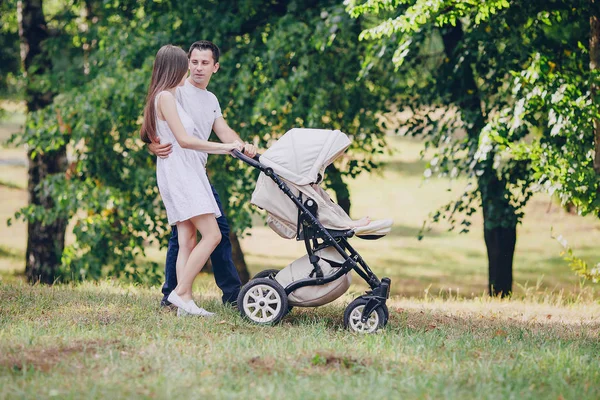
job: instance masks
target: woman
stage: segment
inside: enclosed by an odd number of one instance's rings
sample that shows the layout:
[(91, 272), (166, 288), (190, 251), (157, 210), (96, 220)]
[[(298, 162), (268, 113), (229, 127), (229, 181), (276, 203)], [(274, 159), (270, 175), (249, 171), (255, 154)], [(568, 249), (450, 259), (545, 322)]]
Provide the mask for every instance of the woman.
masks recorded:
[[(194, 123), (190, 117), (177, 102), (175, 96), (177, 87), (184, 84), (188, 69), (188, 61), (186, 53), (177, 46), (167, 45), (160, 48), (154, 62), (152, 76), (145, 107), (141, 135), (144, 141), (172, 143), (172, 154), (167, 158), (157, 158), (157, 182), (162, 199), (166, 209), (169, 225), (177, 225), (179, 248), (176, 267), (178, 284), (167, 300), (178, 307), (178, 315), (190, 314), (204, 316), (210, 316), (214, 314), (197, 306), (193, 300), (192, 287), (194, 280), (221, 239), (221, 234), (216, 220), (221, 214), (214, 198), (204, 166), (198, 152), (214, 154), (227, 154), (236, 149), (241, 151), (243, 146), (241, 142), (229, 143), (218, 143), (202, 140), (194, 136)], [(196, 242), (196, 231), (200, 232), (202, 239)]]

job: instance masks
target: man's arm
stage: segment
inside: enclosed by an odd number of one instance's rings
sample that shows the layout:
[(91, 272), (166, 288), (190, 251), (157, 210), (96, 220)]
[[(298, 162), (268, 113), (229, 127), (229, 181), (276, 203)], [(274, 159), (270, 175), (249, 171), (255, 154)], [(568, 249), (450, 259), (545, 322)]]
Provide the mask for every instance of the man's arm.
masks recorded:
[[(231, 128), (229, 126), (222, 116), (215, 120), (213, 126), (213, 130), (221, 142), (226, 143), (232, 143), (238, 141), (244, 143), (241, 139), (237, 133)], [(253, 157), (257, 154), (257, 149), (254, 145), (249, 143), (245, 143), (244, 146), (244, 152), (248, 157)]]

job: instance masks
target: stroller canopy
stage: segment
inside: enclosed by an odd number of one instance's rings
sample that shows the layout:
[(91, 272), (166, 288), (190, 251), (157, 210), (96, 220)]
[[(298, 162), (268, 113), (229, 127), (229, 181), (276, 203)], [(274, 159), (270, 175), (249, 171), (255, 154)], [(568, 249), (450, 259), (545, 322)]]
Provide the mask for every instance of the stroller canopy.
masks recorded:
[(294, 184), (300, 186), (318, 182), (320, 173), (349, 147), (351, 143), (349, 139), (345, 134), (338, 130), (306, 129), (294, 128), (285, 133), (280, 139), (261, 155), (260, 162), (267, 167), (271, 167), (277, 175)]
[[(339, 205), (332, 201), (329, 195), (318, 185), (320, 173), (349, 147), (350, 141), (346, 135), (338, 130), (306, 129), (295, 129), (290, 130), (260, 156), (260, 163), (271, 168), (287, 184), (294, 196), (313, 199), (318, 204), (318, 219), (326, 229), (339, 230), (347, 230), (354, 226), (354, 222)], [(267, 211), (267, 222), (272, 229), (282, 237), (290, 239), (295, 237), (297, 232), (298, 210), (296, 206), (274, 181), (261, 172), (251, 199), (253, 204)], [(378, 220), (364, 226), (353, 228), (357, 236), (365, 238), (377, 238), (391, 232), (392, 220)]]

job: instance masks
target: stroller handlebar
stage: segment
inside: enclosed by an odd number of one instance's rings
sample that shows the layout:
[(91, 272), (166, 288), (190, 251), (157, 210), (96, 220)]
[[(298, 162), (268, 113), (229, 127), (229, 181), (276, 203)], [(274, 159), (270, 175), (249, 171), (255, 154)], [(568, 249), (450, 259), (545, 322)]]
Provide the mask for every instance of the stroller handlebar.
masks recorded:
[(230, 153), (236, 158), (237, 158), (254, 167), (261, 169), (261, 164), (259, 163), (260, 155), (261, 154), (257, 154), (253, 157), (246, 156), (244, 153), (237, 150), (234, 150)]

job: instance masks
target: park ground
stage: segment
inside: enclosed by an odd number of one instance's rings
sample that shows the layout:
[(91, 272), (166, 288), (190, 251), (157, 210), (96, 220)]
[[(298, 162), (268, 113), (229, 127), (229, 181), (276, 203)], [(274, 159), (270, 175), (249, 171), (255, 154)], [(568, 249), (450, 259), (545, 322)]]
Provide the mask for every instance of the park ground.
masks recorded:
[[(427, 163), (419, 158), (420, 142), (391, 136), (393, 154), (382, 157), (384, 166), (379, 173), (361, 176), (350, 182), (353, 217), (394, 218), (393, 232), (379, 241), (352, 241), (379, 277), (391, 276), (393, 285), (388, 328), (372, 336), (358, 336), (342, 330), (343, 307), (366, 288), (357, 275), (348, 293), (330, 305), (315, 309), (295, 309), (280, 325), (266, 328), (253, 326), (243, 321), (236, 312), (219, 304), (217, 290), (210, 275), (201, 275), (198, 281), (201, 305), (217, 312), (217, 319), (177, 319), (173, 313), (159, 310), (160, 289), (111, 281), (49, 287), (25, 285), (22, 278), (27, 229), (22, 221), (6, 227), (4, 221), (27, 202), (25, 149), (0, 147), (0, 398), (199, 398), (350, 398), (363, 397), (400, 398), (590, 398), (600, 398), (600, 317), (599, 288), (576, 277), (559, 254), (563, 248), (553, 236), (562, 235), (577, 255), (594, 264), (600, 261), (600, 224), (597, 219), (570, 214), (548, 195), (536, 194), (527, 206), (524, 222), (519, 227), (514, 269), (516, 293), (510, 301), (486, 297), (487, 262), (479, 214), (474, 217), (472, 231), (465, 235), (447, 231), (447, 225), (436, 226), (420, 241), (416, 238), (428, 214), (460, 193), (466, 182), (421, 178)], [(303, 244), (278, 238), (257, 216), (255, 226), (241, 242), (251, 274), (266, 268), (281, 268), (304, 253)], [(17, 104), (12, 114), (0, 124), (0, 142), (24, 122)], [(150, 248), (148, 258), (160, 262), (164, 257), (164, 249)]]

